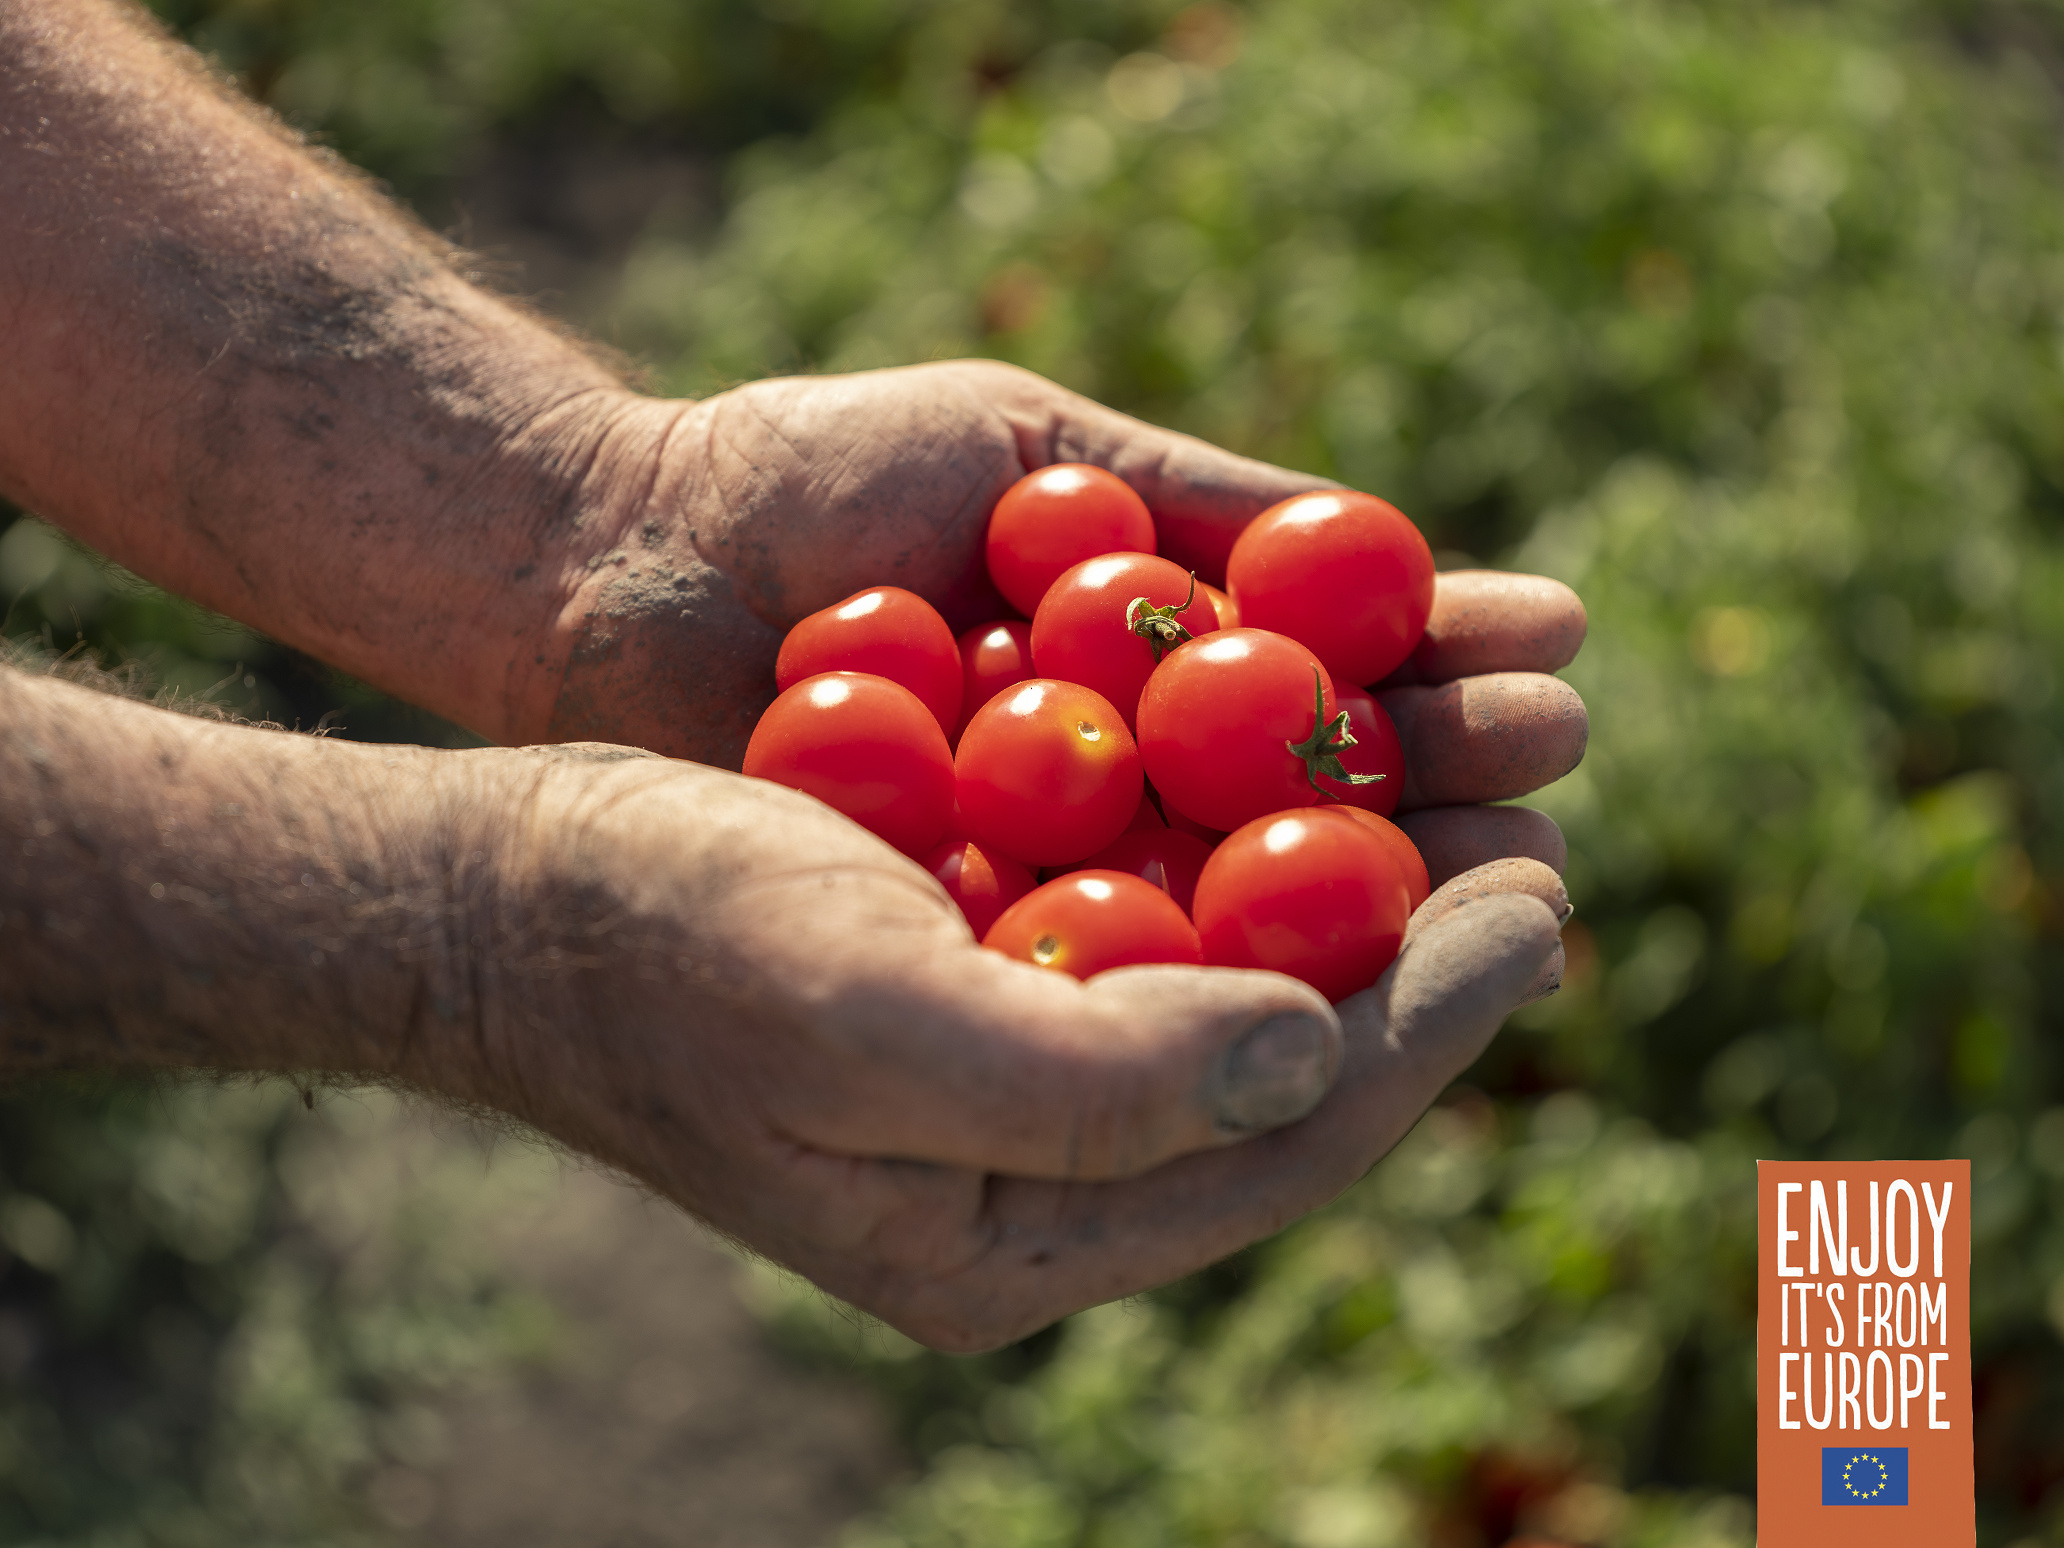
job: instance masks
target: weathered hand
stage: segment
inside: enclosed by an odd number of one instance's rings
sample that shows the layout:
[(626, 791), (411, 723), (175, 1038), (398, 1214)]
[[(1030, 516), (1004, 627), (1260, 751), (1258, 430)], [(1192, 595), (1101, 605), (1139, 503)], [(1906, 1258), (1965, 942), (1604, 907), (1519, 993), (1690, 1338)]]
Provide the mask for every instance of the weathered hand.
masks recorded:
[[(1540, 977), (1567, 906), (1554, 874), (1532, 860), (1501, 861), (1441, 890), (1415, 921), (1412, 945), (1378, 986), (1332, 1009), (1305, 987), (1274, 974), (1174, 968), (1127, 968), (1085, 984), (981, 950), (938, 888), (894, 852), (808, 800), (760, 783), (656, 758), (596, 765), (571, 750), (537, 750), (521, 823), (490, 848), (500, 867), (486, 898), (487, 988), (479, 1008), (483, 1098), (636, 1175), (732, 1235), (927, 1343), (951, 1350), (990, 1348), (1074, 1310), (1193, 1270), (1325, 1202), (1390, 1148)], [(1304, 1122), (1229, 1144), (1307, 1113), (1338, 1074), (1336, 1087)]]
[[(772, 665), (783, 632), (801, 617), (870, 584), (899, 584), (934, 601), (957, 630), (1007, 614), (982, 572), (985, 518), (1001, 492), (1027, 471), (1064, 460), (1109, 466), (1139, 491), (1155, 514), (1163, 553), (1215, 580), (1240, 529), (1269, 504), (1327, 482), (1255, 462), (1108, 410), (1026, 371), (976, 360), (835, 377), (761, 381), (695, 404), (626, 400), (595, 464), (591, 504), (614, 514), (572, 530), (560, 565), (568, 595), (528, 693), (535, 740), (601, 739), (735, 769), (755, 719), (774, 692)], [(1477, 575), (1443, 579), (1430, 643), (1417, 658), (1417, 682), (1473, 681), (1449, 691), (1398, 690), (1388, 702), (1411, 720), (1419, 747), (1404, 806), (1504, 799), (1559, 777), (1583, 752), (1583, 707), (1566, 687), (1544, 676), (1568, 662), (1583, 637), (1583, 609), (1568, 589), (1550, 581)], [(1466, 767), (1473, 782), (1456, 785), (1449, 768)]]
[(451, 753), (295, 736), (201, 722), (0, 671), (0, 848), (25, 860), (0, 880), (0, 1069), (143, 1065), (335, 1072), (396, 1081), (516, 1115), (643, 1180), (735, 1236), (931, 1344), (964, 1350), (1004, 1342), (1078, 1307), (1169, 1279), (1270, 1231), (1334, 1194), (1393, 1143), (1535, 980), (1553, 949), (1562, 895), (1551, 871), (1524, 859), (1470, 873), (1426, 906), (1397, 968), (1335, 1010), (1290, 978), (1229, 970), (1130, 968), (1086, 984), (982, 950), (929, 876), (810, 798), (699, 765), (599, 745)]

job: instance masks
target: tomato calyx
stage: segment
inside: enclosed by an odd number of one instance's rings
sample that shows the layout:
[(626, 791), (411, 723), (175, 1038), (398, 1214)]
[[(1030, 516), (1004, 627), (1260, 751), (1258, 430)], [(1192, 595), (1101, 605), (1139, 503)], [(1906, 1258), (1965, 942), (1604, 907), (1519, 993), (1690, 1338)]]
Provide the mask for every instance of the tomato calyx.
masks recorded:
[(1154, 663), (1158, 665), (1168, 651), (1192, 639), (1192, 634), (1176, 619), (1194, 603), (1197, 584), (1195, 574), (1191, 571), (1189, 592), (1183, 604), (1153, 607), (1146, 595), (1135, 597), (1129, 605), (1125, 617), (1128, 629), (1146, 641), (1152, 650)]
[(1349, 773), (1340, 762), (1339, 752), (1358, 743), (1349, 728), (1349, 712), (1343, 708), (1329, 722), (1324, 715), (1324, 686), (1319, 670), (1314, 668), (1315, 722), (1311, 735), (1302, 743), (1285, 742), (1286, 749), (1304, 762), (1307, 779), (1313, 790), (1325, 798), (1337, 800), (1338, 796), (1318, 783), (1319, 775), (1351, 785), (1372, 784), (1386, 776)]

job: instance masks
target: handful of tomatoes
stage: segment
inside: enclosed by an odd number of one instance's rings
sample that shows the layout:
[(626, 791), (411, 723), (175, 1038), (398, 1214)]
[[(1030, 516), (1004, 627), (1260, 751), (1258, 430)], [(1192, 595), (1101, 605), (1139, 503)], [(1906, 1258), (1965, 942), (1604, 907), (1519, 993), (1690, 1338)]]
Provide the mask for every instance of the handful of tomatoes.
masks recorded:
[(784, 640), (775, 669), (780, 692), (751, 735), (743, 770), (818, 797), (923, 865), (946, 887), (986, 947), (1082, 978), (1119, 966), (1162, 962), (1269, 968), (1303, 979), (1335, 1001), (1370, 985), (1397, 954), (1410, 913), (1428, 895), (1428, 873), (1412, 842), (1391, 822), (1405, 761), (1394, 725), (1363, 684), (1384, 678), (1414, 650), (1432, 608), (1432, 553), (1414, 525), (1386, 502), (1353, 491), (1300, 495), (1261, 513), (1234, 544), (1223, 592), (1157, 555), (1153, 516), (1132, 488), (1102, 468), (1064, 463), (1027, 475), (1002, 496), (988, 524), (986, 564), (997, 591), (1023, 615), (954, 635), (938, 612), (911, 591), (875, 586), (800, 621)]

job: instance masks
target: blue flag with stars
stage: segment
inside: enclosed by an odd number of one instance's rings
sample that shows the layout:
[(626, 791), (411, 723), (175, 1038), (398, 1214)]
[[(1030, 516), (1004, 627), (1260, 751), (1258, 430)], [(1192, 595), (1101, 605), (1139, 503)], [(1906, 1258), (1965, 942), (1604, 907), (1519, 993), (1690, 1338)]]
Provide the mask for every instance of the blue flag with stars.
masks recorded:
[(1849, 1505), (1907, 1506), (1908, 1502), (1908, 1449), (1883, 1447), (1845, 1448), (1826, 1447), (1821, 1449), (1822, 1506)]

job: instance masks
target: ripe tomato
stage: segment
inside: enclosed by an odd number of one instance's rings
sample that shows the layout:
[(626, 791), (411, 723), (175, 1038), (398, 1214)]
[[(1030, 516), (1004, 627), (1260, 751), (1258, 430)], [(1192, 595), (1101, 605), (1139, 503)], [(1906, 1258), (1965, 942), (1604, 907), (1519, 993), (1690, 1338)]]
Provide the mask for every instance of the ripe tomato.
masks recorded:
[(1187, 915), (1191, 909), (1197, 878), (1213, 850), (1210, 844), (1190, 834), (1165, 828), (1129, 830), (1079, 865), (1066, 868), (1061, 874), (1090, 870), (1116, 871), (1139, 877), (1164, 891)]
[(951, 631), (937, 611), (921, 597), (900, 587), (880, 586), (858, 592), (838, 604), (804, 617), (785, 636), (776, 663), (776, 683), (783, 691), (806, 678), (834, 670), (867, 673), (897, 682), (918, 696), (948, 734), (959, 724), (962, 695), (961, 658)]
[(1242, 622), (1237, 607), (1226, 592), (1217, 587), (1205, 584), (1200, 587), (1212, 603), (1220, 628), (1227, 629), (1242, 627)]
[(1091, 687), (1118, 709), (1132, 729), (1141, 690), (1159, 661), (1188, 638), (1217, 630), (1217, 615), (1192, 576), (1172, 562), (1145, 553), (1111, 553), (1074, 565), (1054, 581), (1040, 602), (1031, 626), (1033, 659), (1038, 675)]
[(1410, 912), (1406, 886), (1381, 836), (1342, 810), (1320, 808), (1282, 812), (1254, 820), (1230, 835), (1205, 864), (1194, 899), (1195, 919), (1208, 964), (1271, 969), (1302, 979), (1335, 1002), (1372, 985), (1397, 955)]
[(1396, 808), (1404, 777), (1405, 755), (1396, 728), (1381, 704), (1368, 691), (1335, 678), (1331, 684), (1337, 709), (1348, 715), (1348, 731), (1355, 740), (1336, 755), (1348, 773), (1378, 777), (1375, 783), (1359, 784), (1336, 780), (1323, 773), (1318, 777), (1322, 786), (1342, 803), (1388, 817)]
[(1207, 828), (1158, 801), (1150, 786), (1143, 789), (1142, 800), (1126, 831), (1157, 831), (1171, 830), (1198, 838), (1210, 849), (1225, 837), (1224, 831)]
[(939, 841), (952, 812), (955, 787), (953, 765), (942, 730), (928, 708), (907, 688), (880, 676), (835, 671), (807, 678), (783, 691), (760, 717), (746, 748), (742, 772), (813, 795), (908, 855), (921, 854)]
[(1415, 912), (1431, 893), (1430, 875), (1422, 856), (1408, 835), (1386, 817), (1359, 807), (1345, 804), (1329, 808), (1355, 819), (1378, 834), (1388, 847), (1406, 887), (1410, 909)]
[(1031, 624), (1007, 619), (968, 630), (958, 637), (958, 648), (962, 671), (962, 694), (960, 715), (952, 737), (956, 744), (969, 719), (998, 692), (1034, 676), (1031, 649)]
[(1156, 536), (1152, 519), (1143, 500), (1115, 474), (1086, 464), (1057, 464), (1026, 475), (1003, 494), (990, 518), (985, 555), (991, 579), (1005, 599), (1030, 618), (1047, 588), (1067, 569), (1083, 560), (1115, 551), (1155, 552)]
[(1081, 871), (1047, 882), (1006, 910), (984, 937), (981, 944), (1010, 956), (1084, 979), (1116, 967), (1156, 963), (1202, 964), (1204, 958), (1196, 929), (1167, 893), (1135, 876), (1109, 871)]
[(1228, 585), (1244, 626), (1282, 633), (1308, 646), (1337, 678), (1359, 684), (1374, 683), (1404, 662), (1422, 635), (1432, 607), (1435, 574), (1431, 550), (1412, 522), (1386, 502), (1366, 494), (1342, 491), (1300, 495), (1262, 512), (1238, 537), (1228, 563)]
[(1143, 786), (1138, 748), (1118, 714), (1103, 697), (1080, 685), (1036, 678), (994, 698), (971, 718), (954, 760), (961, 821), (976, 841), (1032, 866), (1071, 864), (1102, 848), (1123, 831), (1139, 805)]
[(978, 941), (1005, 910), (1037, 885), (1032, 873), (1013, 859), (985, 850), (969, 840), (950, 837), (919, 858), (919, 863), (939, 881), (960, 909)]
[(1172, 654), (1156, 669), (1140, 699), (1137, 734), (1147, 775), (1166, 804), (1205, 827), (1230, 831), (1261, 815), (1312, 804), (1324, 798), (1311, 779), (1322, 768), (1337, 717), (1329, 679), (1311, 651), (1284, 636), (1249, 628), (1217, 631)]

